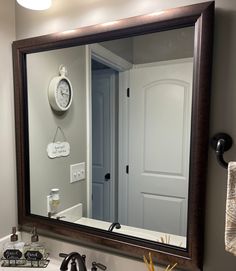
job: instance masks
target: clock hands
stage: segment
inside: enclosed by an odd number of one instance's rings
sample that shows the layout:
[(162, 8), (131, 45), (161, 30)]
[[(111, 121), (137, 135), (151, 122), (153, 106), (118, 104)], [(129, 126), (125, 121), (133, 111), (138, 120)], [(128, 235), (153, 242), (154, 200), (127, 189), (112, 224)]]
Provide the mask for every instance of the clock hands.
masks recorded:
[(64, 96), (69, 96), (69, 93), (65, 92), (61, 92), (61, 95)]

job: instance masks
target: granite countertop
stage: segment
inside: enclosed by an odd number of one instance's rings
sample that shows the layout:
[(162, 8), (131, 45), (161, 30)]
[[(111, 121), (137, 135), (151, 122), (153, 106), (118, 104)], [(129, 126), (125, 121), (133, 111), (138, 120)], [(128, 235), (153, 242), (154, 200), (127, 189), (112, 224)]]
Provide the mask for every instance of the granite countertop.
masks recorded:
[[(61, 261), (55, 259), (51, 259), (50, 257), (50, 261), (47, 267), (45, 268), (41, 268), (31, 267), (33, 268), (27, 267), (4, 267), (0, 266), (0, 271), (34, 271), (60, 271)], [(87, 267), (87, 269), (88, 271), (91, 269)], [(69, 267), (68, 270), (70, 269)]]
[(57, 271), (57, 270), (59, 271), (60, 269), (61, 262), (57, 260), (53, 259), (50, 259), (50, 261), (47, 267), (45, 268), (39, 268), (31, 267), (33, 268), (26, 267), (28, 268), (20, 267), (0, 267), (0, 271), (28, 271), (26, 270), (30, 271), (34, 270), (35, 271), (45, 271), (43, 270), (48, 271)]

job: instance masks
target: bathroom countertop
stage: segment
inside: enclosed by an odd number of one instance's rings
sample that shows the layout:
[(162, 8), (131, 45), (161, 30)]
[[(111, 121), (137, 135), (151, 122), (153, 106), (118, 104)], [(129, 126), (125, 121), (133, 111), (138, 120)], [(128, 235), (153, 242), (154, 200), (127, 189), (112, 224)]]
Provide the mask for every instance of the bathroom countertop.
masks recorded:
[[(146, 239), (154, 241), (162, 242), (162, 238), (167, 243), (176, 246), (182, 247), (186, 248), (186, 237), (172, 234), (167, 234), (163, 232), (160, 232), (144, 229), (134, 227), (125, 225), (121, 225), (120, 229), (113, 228), (113, 232), (132, 236)], [(81, 217), (80, 219), (74, 222), (79, 224), (86, 225), (86, 226), (99, 228), (104, 230), (108, 230), (108, 229), (111, 224), (110, 222), (92, 219), (85, 217)]]
[[(0, 267), (0, 271), (59, 271), (63, 259), (58, 257), (60, 252), (69, 253), (75, 251), (86, 255), (87, 270), (91, 271), (92, 262), (98, 262), (103, 264), (107, 266), (107, 270), (111, 270), (115, 271), (122, 270), (132, 270), (141, 271), (145, 270), (145, 266), (143, 262), (108, 253), (102, 251), (97, 249), (86, 248), (76, 244), (49, 237), (44, 236), (40, 236), (41, 242), (45, 244), (48, 252), (50, 261), (49, 265), (45, 268), (13, 267)], [(18, 232), (20, 240), (26, 240), (26, 241), (30, 239), (31, 234), (27, 232)], [(1, 253), (1, 246), (8, 241), (9, 241), (10, 235), (0, 238), (0, 255)], [(155, 267), (160, 271), (164, 271), (163, 267), (157, 266)]]
[[(41, 268), (31, 267), (33, 268), (27, 267), (4, 267), (0, 266), (0, 271), (60, 271), (60, 266), (62, 261), (57, 260), (55, 259), (51, 259), (50, 257), (50, 261), (47, 267), (45, 268)], [(89, 268), (87, 268), (88, 271), (91, 269)], [(69, 271), (69, 268), (68, 269)]]
[(4, 267), (0, 266), (0, 271), (28, 271), (26, 270), (31, 271), (31, 270), (38, 271), (36, 270), (41, 271), (55, 271), (60, 270), (60, 266), (61, 262), (57, 260), (53, 259), (50, 259), (50, 261), (47, 267), (45, 268), (39, 268), (31, 267), (33, 268), (25, 267), (27, 268), (21, 267)]

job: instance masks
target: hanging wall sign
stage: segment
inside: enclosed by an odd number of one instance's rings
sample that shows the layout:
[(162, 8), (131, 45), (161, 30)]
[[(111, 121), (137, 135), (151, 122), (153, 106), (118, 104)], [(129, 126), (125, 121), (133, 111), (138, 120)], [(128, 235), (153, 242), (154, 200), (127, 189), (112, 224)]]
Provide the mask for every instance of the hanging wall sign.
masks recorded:
[[(52, 143), (49, 143), (47, 147), (47, 151), (48, 157), (54, 159), (52, 158), (64, 157), (69, 156), (70, 152), (70, 145), (66, 140), (65, 134), (61, 128), (62, 127), (57, 127), (57, 129)], [(55, 142), (59, 129), (62, 134), (64, 138), (64, 141), (62, 142), (59, 141)]]
[(48, 157), (51, 158), (64, 157), (69, 155), (70, 153), (70, 146), (68, 142), (55, 142), (48, 144), (47, 149)]

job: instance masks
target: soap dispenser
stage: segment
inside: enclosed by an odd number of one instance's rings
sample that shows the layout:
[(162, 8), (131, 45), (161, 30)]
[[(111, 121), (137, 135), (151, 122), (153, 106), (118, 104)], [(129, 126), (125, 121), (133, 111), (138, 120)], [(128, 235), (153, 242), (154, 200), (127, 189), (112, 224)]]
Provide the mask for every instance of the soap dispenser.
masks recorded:
[(18, 260), (23, 259), (23, 256), (24, 242), (18, 240), (18, 236), (16, 232), (16, 227), (12, 227), (12, 233), (10, 236), (10, 242), (7, 242), (3, 247), (3, 255), (5, 259), (10, 260)]
[(26, 251), (24, 255), (26, 260), (31, 261), (39, 261), (44, 259), (46, 255), (45, 250), (45, 246), (41, 243), (39, 242), (39, 238), (38, 236), (36, 227), (34, 227), (32, 233), (31, 239), (31, 243), (27, 246)]

